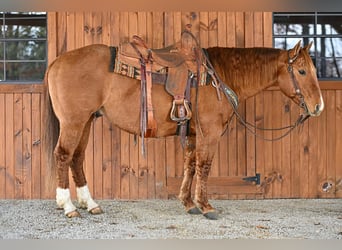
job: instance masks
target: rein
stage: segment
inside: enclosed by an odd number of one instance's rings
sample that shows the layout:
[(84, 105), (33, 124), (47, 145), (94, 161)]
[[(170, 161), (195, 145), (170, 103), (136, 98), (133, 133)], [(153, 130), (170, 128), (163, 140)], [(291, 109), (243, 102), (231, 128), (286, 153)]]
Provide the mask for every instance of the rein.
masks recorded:
[[(227, 99), (231, 105), (234, 113), (238, 119), (241, 124), (251, 133), (257, 137), (262, 139), (266, 141), (276, 141), (281, 139), (285, 137), (292, 132), (295, 128), (304, 123), (304, 121), (310, 117), (305, 101), (293, 72), (293, 68), (292, 64), (297, 58), (297, 56), (291, 58), (288, 52), (288, 71), (291, 75), (292, 82), (294, 86), (295, 90), (295, 94), (299, 97), (300, 102), (299, 106), (305, 110), (305, 113), (300, 115), (294, 124), (283, 127), (277, 128), (268, 128), (258, 127), (248, 122), (242, 117), (238, 111), (238, 100), (236, 95), (233, 90), (230, 89), (220, 78), (217, 74), (208, 57), (208, 55), (205, 50), (204, 56), (205, 56), (206, 65), (205, 66), (213, 79), (213, 85), (216, 89), (220, 89), (225, 95)], [(269, 139), (254, 132), (254, 129), (258, 130), (267, 131), (279, 131), (283, 130), (288, 129), (284, 134), (276, 138)], [(218, 96), (220, 101), (219, 94)]]

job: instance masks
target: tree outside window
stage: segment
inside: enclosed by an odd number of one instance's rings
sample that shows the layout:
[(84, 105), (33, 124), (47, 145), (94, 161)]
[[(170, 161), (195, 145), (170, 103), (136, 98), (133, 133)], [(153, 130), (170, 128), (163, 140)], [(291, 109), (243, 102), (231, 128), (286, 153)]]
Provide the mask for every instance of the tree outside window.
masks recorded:
[(42, 82), (46, 68), (47, 60), (47, 36), (46, 13), (36, 12), (0, 12), (0, 82), (18, 82), (22, 83), (29, 82)]

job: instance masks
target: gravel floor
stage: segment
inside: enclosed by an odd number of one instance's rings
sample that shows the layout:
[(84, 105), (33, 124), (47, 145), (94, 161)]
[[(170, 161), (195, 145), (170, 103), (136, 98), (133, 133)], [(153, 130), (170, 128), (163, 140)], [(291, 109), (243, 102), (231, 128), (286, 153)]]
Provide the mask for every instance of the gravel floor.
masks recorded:
[(86, 210), (80, 210), (82, 217), (70, 219), (65, 216), (61, 210), (56, 210), (55, 200), (0, 200), (0, 239), (148, 239), (342, 239), (342, 199), (292, 200), (285, 199), (281, 200), (214, 200), (210, 202), (219, 210), (219, 219), (215, 221), (207, 220), (203, 215), (187, 215), (178, 200), (151, 200), (131, 201), (103, 200), (97, 201), (106, 213), (99, 215), (90, 215)]

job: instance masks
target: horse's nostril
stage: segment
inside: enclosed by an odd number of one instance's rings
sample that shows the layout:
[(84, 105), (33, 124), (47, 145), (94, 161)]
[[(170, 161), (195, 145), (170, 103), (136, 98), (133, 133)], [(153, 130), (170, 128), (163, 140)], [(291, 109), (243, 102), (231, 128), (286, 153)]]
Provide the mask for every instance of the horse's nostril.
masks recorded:
[(317, 115), (321, 113), (323, 109), (323, 106), (325, 105), (316, 104), (315, 109), (315, 114), (317, 114)]

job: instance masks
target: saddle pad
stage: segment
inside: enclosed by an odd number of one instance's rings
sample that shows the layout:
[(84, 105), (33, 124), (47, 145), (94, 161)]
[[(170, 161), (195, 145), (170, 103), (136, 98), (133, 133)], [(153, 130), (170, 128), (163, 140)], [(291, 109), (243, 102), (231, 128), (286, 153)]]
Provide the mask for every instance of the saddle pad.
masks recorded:
[[(126, 62), (120, 61), (121, 57), (119, 56), (118, 49), (117, 47), (110, 47), (111, 54), (110, 71), (119, 74), (132, 78), (139, 80), (141, 80), (141, 73), (140, 69), (141, 67), (140, 62), (137, 66), (136, 64), (133, 65)], [(201, 75), (199, 83), (200, 86), (210, 84), (212, 80), (209, 74), (205, 71), (200, 73), (202, 74)], [(164, 67), (155, 72), (157, 73), (156, 74), (162, 75), (163, 74), (167, 74), (168, 68)], [(166, 81), (158, 81), (155, 83), (163, 83)]]

